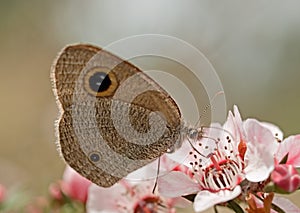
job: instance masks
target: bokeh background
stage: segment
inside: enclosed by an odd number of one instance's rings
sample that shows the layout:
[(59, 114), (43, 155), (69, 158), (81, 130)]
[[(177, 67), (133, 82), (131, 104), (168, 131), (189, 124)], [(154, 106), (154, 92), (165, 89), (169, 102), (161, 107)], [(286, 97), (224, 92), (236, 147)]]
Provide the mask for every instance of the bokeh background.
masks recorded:
[[(56, 149), (53, 124), (58, 112), (52, 92), (49, 76), (51, 65), (58, 51), (65, 45), (71, 43), (86, 42), (103, 46), (128, 36), (147, 33), (153, 33), (174, 36), (186, 41), (201, 50), (214, 66), (222, 82), (227, 100), (227, 106), (230, 110), (233, 104), (237, 104), (244, 118), (252, 117), (277, 124), (283, 131), (286, 136), (299, 133), (300, 107), (300, 5), (298, 1), (282, 1), (278, 0), (268, 1), (200, 1), (154, 0), (150, 1), (132, 0), (128, 1), (100, 0), (81, 1), (77, 0), (51, 0), (46, 1), (30, 0), (23, 0), (0, 1), (0, 95), (1, 99), (0, 122), (0, 182), (9, 188), (19, 186), (24, 187), (35, 195), (46, 194), (49, 183), (60, 178), (64, 168), (64, 162), (60, 159)], [(299, 195), (295, 194), (290, 198), (300, 207)]]

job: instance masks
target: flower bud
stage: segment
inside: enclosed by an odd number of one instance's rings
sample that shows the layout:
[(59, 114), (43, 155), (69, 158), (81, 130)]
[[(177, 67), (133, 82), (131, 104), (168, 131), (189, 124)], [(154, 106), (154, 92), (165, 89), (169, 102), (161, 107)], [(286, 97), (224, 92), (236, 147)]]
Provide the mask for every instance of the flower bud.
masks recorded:
[(50, 184), (48, 189), (49, 193), (53, 199), (54, 198), (56, 200), (62, 200), (63, 198), (61, 186), (61, 182), (55, 182), (57, 183), (52, 183)]
[(279, 164), (278, 166), (277, 164), (271, 175), (271, 178), (275, 185), (284, 190), (288, 192), (293, 192), (299, 188), (300, 186), (300, 176), (296, 169), (291, 165), (285, 164)]

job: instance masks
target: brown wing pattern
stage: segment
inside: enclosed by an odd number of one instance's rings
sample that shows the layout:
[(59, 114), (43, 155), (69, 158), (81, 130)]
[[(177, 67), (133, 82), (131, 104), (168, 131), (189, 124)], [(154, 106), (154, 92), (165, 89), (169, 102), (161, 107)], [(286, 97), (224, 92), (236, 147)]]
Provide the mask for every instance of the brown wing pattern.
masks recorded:
[[(109, 187), (128, 174), (154, 160), (166, 151), (179, 139), (181, 116), (180, 112), (175, 102), (165, 91), (143, 72), (133, 65), (97, 47), (84, 44), (66, 46), (59, 55), (53, 66), (51, 74), (54, 90), (60, 110), (60, 116), (57, 128), (57, 136), (62, 155), (69, 165), (82, 175), (100, 186)], [(92, 78), (98, 79), (102, 78), (101, 85), (98, 90), (93, 89), (93, 84), (100, 84)], [(92, 89), (86, 89), (89, 83)], [(164, 128), (160, 128), (163, 123)]]

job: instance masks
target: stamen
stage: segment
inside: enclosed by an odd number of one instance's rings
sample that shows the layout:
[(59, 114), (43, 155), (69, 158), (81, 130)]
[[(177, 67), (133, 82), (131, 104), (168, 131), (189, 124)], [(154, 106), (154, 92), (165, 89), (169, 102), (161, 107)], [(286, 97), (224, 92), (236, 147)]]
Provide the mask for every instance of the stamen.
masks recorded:
[(230, 186), (230, 184), (228, 180), (229, 178), (226, 172), (226, 169), (225, 169), (223, 174), (222, 175), (223, 180), (226, 188), (229, 188)]
[(217, 170), (221, 170), (221, 169), (218, 163), (214, 157), (214, 155), (210, 157), (211, 160), (214, 166)]
[[(235, 147), (236, 143), (231, 143), (234, 138), (230, 132), (221, 128), (217, 127), (202, 127), (196, 131), (198, 131), (198, 138), (196, 139), (188, 138), (188, 141), (191, 146), (193, 151), (189, 152), (190, 156), (192, 159), (190, 163), (191, 167), (191, 172), (195, 180), (199, 183), (200, 187), (204, 189), (213, 191), (217, 191), (234, 188), (240, 179), (240, 174), (242, 173), (243, 165), (243, 161), (241, 158), (240, 153), (234, 151), (236, 150), (239, 151), (237, 146)], [(214, 131), (207, 132), (206, 129), (212, 129), (219, 130), (226, 133), (221, 133), (221, 137), (215, 137)]]

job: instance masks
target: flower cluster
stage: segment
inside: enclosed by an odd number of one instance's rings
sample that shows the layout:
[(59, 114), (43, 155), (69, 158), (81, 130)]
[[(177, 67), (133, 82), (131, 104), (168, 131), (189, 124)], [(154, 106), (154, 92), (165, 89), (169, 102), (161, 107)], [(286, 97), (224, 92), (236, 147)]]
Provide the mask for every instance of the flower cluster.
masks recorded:
[[(276, 201), (276, 208), (280, 212), (291, 212), (292, 207), (294, 212), (300, 212), (298, 208), (288, 200), (273, 198), (273, 192), (279, 192), (292, 193), (300, 187), (299, 174), (296, 168), (300, 167), (300, 135), (296, 136), (291, 136), (283, 140), (283, 134), (278, 127), (268, 123), (258, 121), (254, 119), (249, 119), (242, 121), (240, 114), (235, 105), (233, 113), (229, 112), (228, 118), (226, 122), (222, 127), (217, 124), (203, 130), (201, 135), (194, 140), (188, 139), (188, 142), (183, 144), (181, 154), (189, 152), (189, 155), (183, 164), (190, 169), (192, 175), (178, 171), (173, 171), (169, 174), (159, 179), (159, 190), (162, 195), (169, 197), (174, 197), (194, 194), (193, 203), (195, 212), (200, 212), (215, 205), (224, 205), (232, 209), (237, 212), (244, 212), (237, 203), (245, 201), (248, 205), (247, 212), (269, 212), (275, 206), (274, 202)], [(266, 210), (258, 211), (259, 208)]]
[[(300, 166), (300, 135), (290, 136), (284, 139), (283, 134), (279, 128), (272, 124), (252, 119), (248, 119), (243, 121), (235, 105), (232, 113), (230, 110), (227, 120), (224, 125), (214, 124), (209, 127), (202, 127), (194, 133), (187, 136), (181, 148), (173, 154), (165, 154), (160, 159), (160, 171), (170, 171), (150, 179), (135, 181), (131, 178), (133, 174), (149, 174), (149, 169), (153, 170), (153, 165), (157, 166), (157, 161), (136, 171), (109, 188), (102, 188), (92, 183), (67, 166), (62, 179), (49, 185), (49, 197), (39, 197), (22, 207), (28, 213), (57, 212), (116, 213), (158, 213), (162, 212), (175, 213), (178, 208), (193, 206), (195, 212), (201, 212), (211, 207), (217, 212), (217, 208), (229, 208), (234, 212), (263, 213), (287, 212), (300, 213), (300, 209), (286, 198), (277, 196), (282, 193), (286, 194), (294, 192), (300, 188), (300, 176), (297, 170)], [(0, 211), (14, 212), (9, 205), (9, 197), (6, 188), (0, 184)]]

